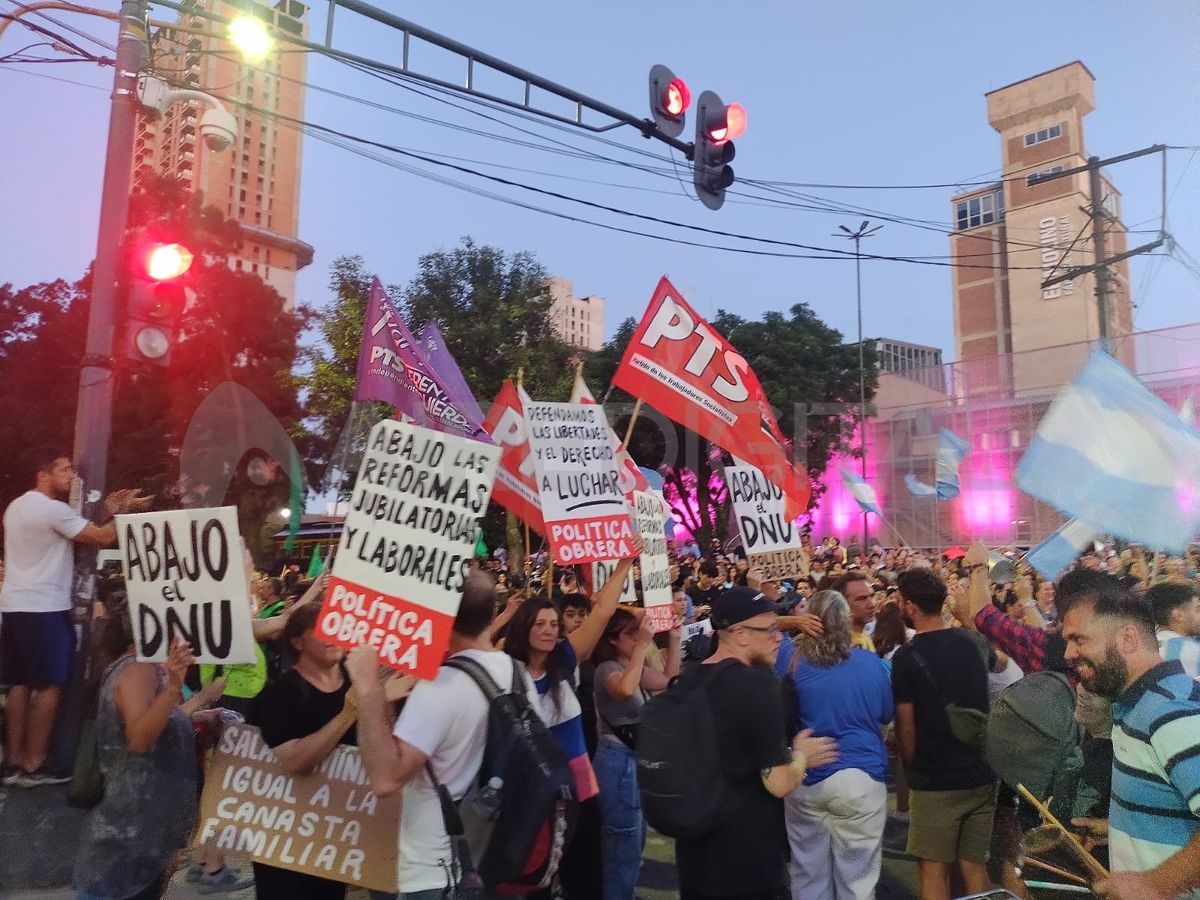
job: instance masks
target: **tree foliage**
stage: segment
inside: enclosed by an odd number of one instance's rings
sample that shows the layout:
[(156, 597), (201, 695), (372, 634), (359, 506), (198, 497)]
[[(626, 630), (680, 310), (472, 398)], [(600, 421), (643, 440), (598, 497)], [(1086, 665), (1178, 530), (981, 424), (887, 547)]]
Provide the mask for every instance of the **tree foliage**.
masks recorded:
[(498, 393), (504, 380), (523, 369), (525, 387), (532, 397), (551, 400), (567, 399), (573, 377), (572, 362), (580, 352), (562, 341), (552, 329), (550, 320), (551, 298), (548, 290), (549, 274), (528, 251), (509, 254), (495, 247), (478, 245), (468, 236), (455, 249), (430, 253), (420, 257), (417, 275), (402, 293), (404, 315), (415, 334), (427, 323), (436, 322), (470, 386), (484, 406)]
[[(788, 313), (768, 312), (759, 320), (747, 320), (720, 309), (710, 324), (733, 344), (752, 366), (775, 410), (782, 432), (789, 438), (794, 462), (807, 470), (815, 502), (824, 491), (823, 476), (834, 454), (858, 452), (852, 445), (859, 395), (858, 346), (843, 343), (841, 334), (827, 325), (805, 304), (795, 304)], [(639, 464), (660, 470), (664, 477), (664, 494), (683, 524), (704, 542), (729, 537), (729, 497), (718, 468), (730, 457), (694, 434), (660, 416), (643, 413), (635, 425), (628, 448)], [(637, 327), (632, 318), (621, 323), (612, 339), (588, 363), (588, 377), (593, 385), (608, 385)], [(867, 398), (872, 399), (877, 386), (874, 349), (868, 344), (865, 350)], [(617, 416), (614, 426), (623, 435), (629, 412)], [(611, 398), (630, 407), (633, 399), (616, 390)]]

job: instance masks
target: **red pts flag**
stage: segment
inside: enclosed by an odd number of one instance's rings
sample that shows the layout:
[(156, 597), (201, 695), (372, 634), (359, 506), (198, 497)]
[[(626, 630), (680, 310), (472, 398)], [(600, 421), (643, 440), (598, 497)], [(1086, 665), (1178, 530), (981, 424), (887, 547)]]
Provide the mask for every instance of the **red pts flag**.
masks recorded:
[(798, 477), (789, 459), (779, 426), (756, 375), (743, 357), (691, 308), (665, 276), (660, 282), (614, 376), (613, 384), (649, 404), (681, 425), (763, 471), (770, 481), (782, 489), (787, 498), (786, 515), (792, 520), (808, 507), (811, 492), (803, 474)]
[(485, 430), (502, 450), (491, 498), (539, 533), (545, 533), (534, 469), (534, 462), (528, 443), (523, 406), (511, 379), (506, 379), (483, 424)]

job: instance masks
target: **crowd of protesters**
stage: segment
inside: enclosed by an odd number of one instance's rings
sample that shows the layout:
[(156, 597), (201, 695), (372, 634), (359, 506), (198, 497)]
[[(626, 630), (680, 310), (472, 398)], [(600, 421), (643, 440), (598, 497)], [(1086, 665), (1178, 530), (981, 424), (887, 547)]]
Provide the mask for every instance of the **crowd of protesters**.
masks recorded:
[[(1087, 881), (1101, 897), (1168, 898), (1200, 890), (1200, 559), (1097, 544), (1055, 583), (1041, 578), (1010, 550), (1010, 579), (992, 577), (999, 557), (980, 544), (946, 550), (849, 546), (805, 536), (809, 573), (786, 581), (769, 581), (741, 555), (682, 541), (672, 547), (674, 627), (655, 635), (638, 606), (619, 602), (627, 575), (639, 591), (637, 565), (622, 560), (604, 585), (592, 591), (590, 571), (545, 566), (544, 555), (512, 567), (502, 551), (470, 566), (448, 652), (527, 700), (566, 759), (578, 817), (547, 897), (632, 900), (647, 838), (639, 780), (639, 728), (659, 694), (700, 685), (710, 707), (719, 759), (720, 814), (708, 832), (676, 840), (677, 871), (683, 898), (870, 898), (879, 883), (887, 822), (907, 831), (906, 851), (919, 862), (920, 897), (939, 900), (1000, 885), (1027, 898), (1021, 836), (1041, 819), (989, 763), (980, 735), (989, 715), (1036, 673), (1059, 673), (1073, 695), (1080, 765), (1052, 802), (1113, 875)], [(257, 726), (287, 773), (312, 773), (338, 744), (357, 744), (376, 794), (404, 793), (399, 828), (399, 894), (419, 900), (457, 895), (439, 784), (458, 802), (477, 785), (489, 727), (489, 700), (461, 667), (443, 666), (431, 681), (381, 675), (373, 649), (347, 653), (313, 636), (326, 578), (250, 576), (254, 585), (256, 662), (226, 667), (195, 666), (188, 646), (174, 646), (165, 665), (137, 662), (121, 578), (105, 577), (98, 595), (96, 746), (108, 785), (88, 819), (74, 869), (78, 897), (111, 900), (161, 897), (193, 835), (204, 754), (223, 723), (246, 720)], [(47, 456), (26, 493), (5, 514), (5, 566), (0, 596), (0, 683), (6, 686), (4, 786), (27, 790), (67, 780), (47, 767), (50, 737), (72, 653), (71, 544), (113, 544), (112, 525), (81, 520), (64, 501), (73, 472), (65, 456)], [(259, 898), (343, 898), (346, 884), (255, 863), (252, 882)], [(200, 849), (185, 876), (203, 893), (231, 892), (251, 883), (214, 851)], [(145, 508), (148, 497), (118, 491), (104, 505), (108, 515)]]

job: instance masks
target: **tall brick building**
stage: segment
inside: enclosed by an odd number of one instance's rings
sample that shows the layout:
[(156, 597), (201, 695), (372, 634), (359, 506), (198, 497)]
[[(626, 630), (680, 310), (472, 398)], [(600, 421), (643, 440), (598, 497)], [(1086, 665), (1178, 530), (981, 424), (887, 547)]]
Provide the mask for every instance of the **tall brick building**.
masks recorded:
[[(1041, 184), (1031, 183), (1035, 175), (1059, 172), (1087, 163), (1083, 118), (1095, 108), (1093, 75), (1077, 61), (987, 93), (988, 122), (1001, 134), (1001, 181), (953, 197), (951, 251), (959, 267), (952, 270), (957, 359), (967, 361), (1097, 339), (1100, 332), (1093, 274), (1043, 289), (1041, 283), (1051, 274), (1127, 250), (1126, 228), (1120, 221), (1120, 193), (1101, 175), (1106, 215), (1101, 247), (1096, 246), (1088, 213), (1090, 200), (1087, 172)], [(1128, 262), (1113, 265), (1109, 282), (1109, 334), (1116, 338), (1133, 330)], [(998, 381), (1019, 392), (1030, 377), (1016, 370), (995, 372)], [(1039, 373), (1035, 381), (1045, 384), (1045, 373)]]
[(236, 4), (219, 0), (186, 0), (176, 28), (160, 28), (152, 37), (153, 65), (174, 87), (200, 90), (217, 97), (237, 118), (238, 136), (231, 148), (221, 151), (211, 151), (197, 133), (203, 105), (191, 101), (173, 104), (161, 119), (141, 116), (135, 146), (134, 184), (153, 173), (177, 178), (242, 227), (242, 245), (229, 261), (230, 267), (258, 274), (284, 297), (290, 308), (296, 304), (296, 272), (313, 261), (313, 247), (299, 239), (299, 201), (302, 154), (301, 133), (255, 108), (303, 120), (306, 53), (273, 53), (259, 65), (244, 64), (218, 24), (194, 14), (199, 9), (232, 19), (249, 9), (279, 32), (305, 36), (307, 7), (294, 0), (279, 0), (272, 6), (241, 0)]

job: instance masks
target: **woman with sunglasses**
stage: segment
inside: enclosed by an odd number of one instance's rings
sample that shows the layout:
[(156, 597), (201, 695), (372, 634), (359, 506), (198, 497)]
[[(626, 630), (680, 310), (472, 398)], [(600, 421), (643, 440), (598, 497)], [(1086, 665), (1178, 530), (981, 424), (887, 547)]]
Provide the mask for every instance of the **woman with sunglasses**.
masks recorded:
[(602, 821), (603, 900), (633, 900), (645, 842), (645, 829), (637, 780), (636, 739), (641, 710), (650, 693), (662, 691), (680, 671), (682, 628), (678, 620), (670, 632), (665, 669), (662, 673), (646, 665), (646, 656), (655, 636), (651, 625), (623, 608), (614, 613), (591, 658), (596, 665), (595, 690), (599, 737), (595, 765), (599, 785)]

